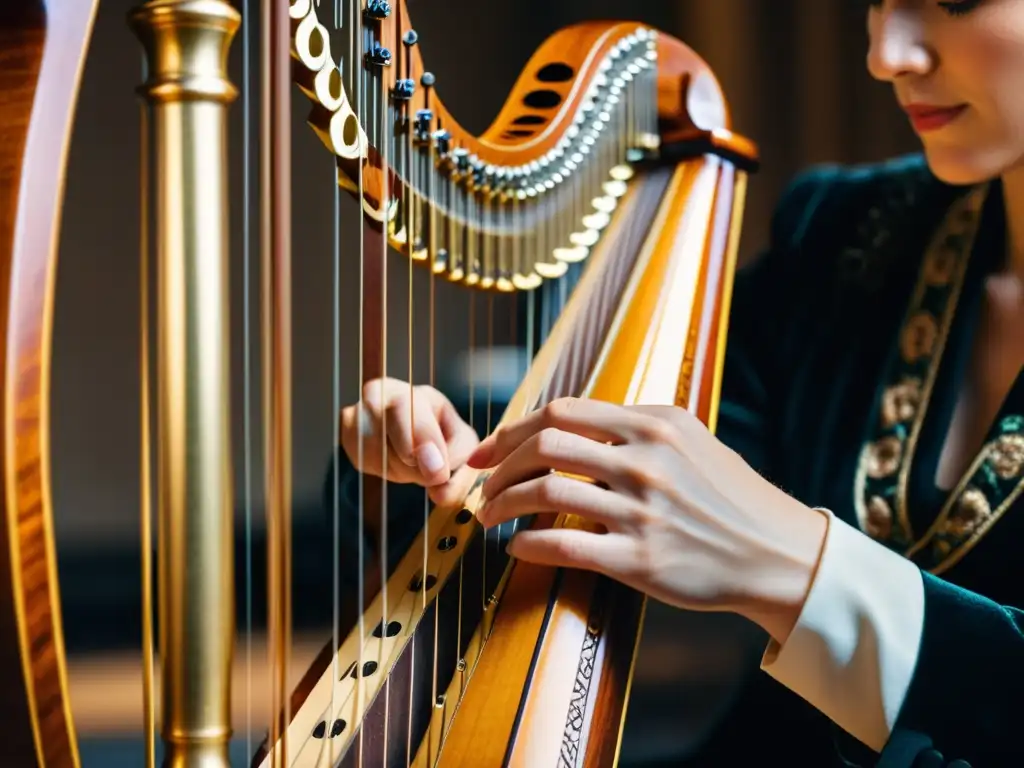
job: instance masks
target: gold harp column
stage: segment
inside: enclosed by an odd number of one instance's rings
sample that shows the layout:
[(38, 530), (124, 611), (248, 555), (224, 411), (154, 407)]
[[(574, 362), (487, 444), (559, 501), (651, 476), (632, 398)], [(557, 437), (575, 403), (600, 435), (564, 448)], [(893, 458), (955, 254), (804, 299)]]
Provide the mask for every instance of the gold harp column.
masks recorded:
[(162, 666), (162, 729), (166, 766), (229, 766), (230, 686), (234, 628), (233, 517), (229, 384), (229, 224), (227, 162), (227, 109), (238, 93), (227, 77), (227, 54), (241, 17), (229, 4), (220, 0), (151, 0), (131, 13), (130, 22), (146, 51), (147, 75), (140, 91), (150, 105), (150, 183), (157, 283), (159, 648)]

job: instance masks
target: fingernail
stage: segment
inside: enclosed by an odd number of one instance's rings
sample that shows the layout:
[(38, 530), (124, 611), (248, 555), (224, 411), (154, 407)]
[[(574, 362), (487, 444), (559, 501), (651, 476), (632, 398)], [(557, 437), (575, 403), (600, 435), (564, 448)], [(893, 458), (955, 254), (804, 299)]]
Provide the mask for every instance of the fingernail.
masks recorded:
[(422, 472), (426, 475), (431, 476), (441, 471), (444, 467), (444, 459), (436, 445), (432, 443), (427, 443), (419, 448), (417, 452), (417, 461)]

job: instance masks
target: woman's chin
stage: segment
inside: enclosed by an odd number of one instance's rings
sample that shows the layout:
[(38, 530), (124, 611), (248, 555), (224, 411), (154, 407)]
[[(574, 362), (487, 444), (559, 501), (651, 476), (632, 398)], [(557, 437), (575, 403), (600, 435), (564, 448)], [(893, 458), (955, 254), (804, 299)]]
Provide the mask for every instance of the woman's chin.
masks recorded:
[(934, 175), (944, 183), (955, 186), (968, 186), (990, 181), (998, 177), (1014, 164), (1003, 157), (1001, 152), (969, 150), (953, 146), (935, 146), (925, 142), (924, 153), (927, 164)]

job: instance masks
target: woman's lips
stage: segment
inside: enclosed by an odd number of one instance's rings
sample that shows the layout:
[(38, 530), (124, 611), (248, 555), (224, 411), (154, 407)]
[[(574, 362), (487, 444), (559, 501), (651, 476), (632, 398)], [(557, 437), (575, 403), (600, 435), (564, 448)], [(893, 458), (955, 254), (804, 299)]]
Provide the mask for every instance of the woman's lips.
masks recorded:
[(922, 104), (909, 104), (903, 106), (915, 130), (922, 133), (936, 130), (943, 127), (959, 117), (968, 105), (961, 105), (950, 107), (946, 107)]

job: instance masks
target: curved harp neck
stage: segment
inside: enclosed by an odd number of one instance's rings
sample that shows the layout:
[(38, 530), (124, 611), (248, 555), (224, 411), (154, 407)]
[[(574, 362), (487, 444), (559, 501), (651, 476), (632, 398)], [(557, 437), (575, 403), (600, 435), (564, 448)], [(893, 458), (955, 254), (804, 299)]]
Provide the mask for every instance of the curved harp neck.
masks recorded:
[(561, 278), (569, 264), (586, 259), (634, 172), (631, 166), (657, 150), (659, 75), (655, 66), (660, 46), (655, 33), (635, 23), (578, 25), (556, 34), (532, 57), (502, 112), (484, 134), (476, 138), (457, 123), (435, 92), (433, 75), (425, 69), (403, 1), (392, 18), (379, 3), (355, 20), (366, 39), (363, 77), (355, 85), (345, 81), (331, 51), (331, 38), (315, 3), (299, 0), (292, 4), (297, 83), (313, 104), (308, 123), (338, 160), (340, 184), (361, 196), (368, 217), (387, 229), (391, 244), (455, 283), (506, 291), (535, 289), (543, 279)]

